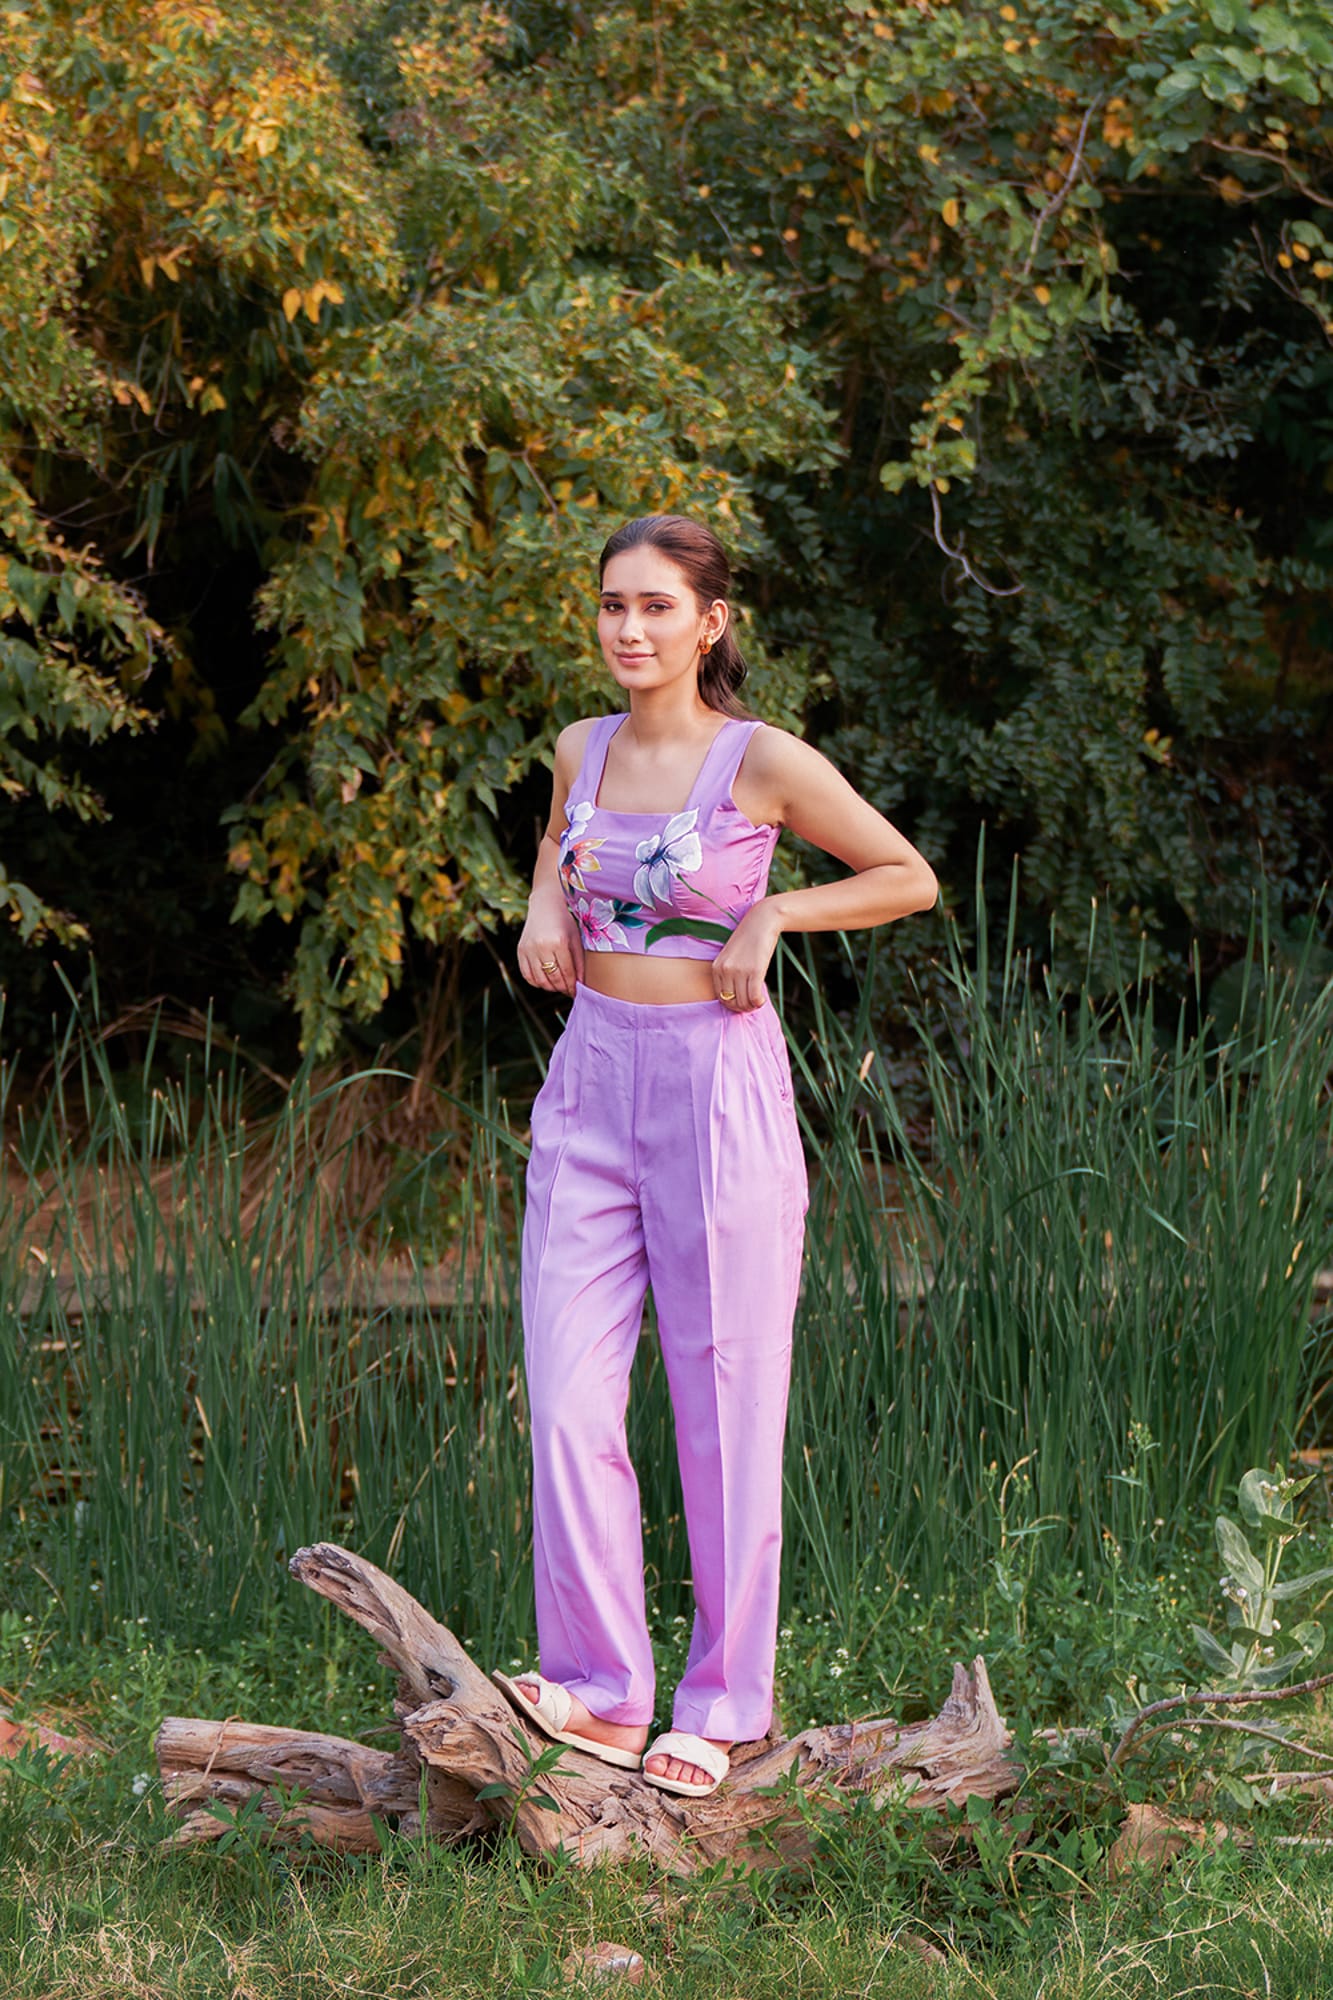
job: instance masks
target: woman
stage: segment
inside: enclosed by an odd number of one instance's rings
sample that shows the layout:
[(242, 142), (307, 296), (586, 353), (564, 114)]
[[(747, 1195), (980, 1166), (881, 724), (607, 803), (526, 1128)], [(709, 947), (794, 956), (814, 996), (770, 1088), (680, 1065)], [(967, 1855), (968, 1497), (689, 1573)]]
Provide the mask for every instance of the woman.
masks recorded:
[[(517, 960), (530, 984), (575, 1001), (533, 1110), (523, 1249), (525, 1352), (534, 1463), (534, 1549), (541, 1672), (495, 1677), (523, 1712), (556, 1741), (576, 1745), (671, 1792), (703, 1797), (725, 1777), (732, 1743), (762, 1737), (771, 1722), (782, 1491), (781, 1454), (807, 1189), (785, 1043), (764, 983), (781, 934), (874, 926), (933, 906), (938, 884), (924, 858), (805, 741), (751, 719), (736, 697), (746, 669), (730, 630), (727, 557), (709, 529), (682, 517), (656, 514), (628, 522), (608, 540), (601, 559), (600, 647), (629, 711), (570, 724), (557, 740), (553, 812), (541, 847)], [(651, 1280), (675, 1418), (697, 1611), (670, 1731), (644, 1750), (655, 1690), (645, 1614), (639, 1494), (624, 1439), (628, 1383), (647, 1282)], [(842, 882), (766, 895), (772, 850), (784, 826), (853, 869)]]

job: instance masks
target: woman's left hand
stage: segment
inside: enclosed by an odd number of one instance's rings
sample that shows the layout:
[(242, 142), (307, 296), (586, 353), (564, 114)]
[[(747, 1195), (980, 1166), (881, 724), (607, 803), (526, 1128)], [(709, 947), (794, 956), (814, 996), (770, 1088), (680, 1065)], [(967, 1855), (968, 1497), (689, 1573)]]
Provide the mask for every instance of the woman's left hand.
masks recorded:
[(766, 1004), (767, 996), (764, 980), (781, 933), (781, 928), (766, 899), (750, 907), (712, 964), (714, 988), (718, 1000), (732, 1012), (754, 1011)]

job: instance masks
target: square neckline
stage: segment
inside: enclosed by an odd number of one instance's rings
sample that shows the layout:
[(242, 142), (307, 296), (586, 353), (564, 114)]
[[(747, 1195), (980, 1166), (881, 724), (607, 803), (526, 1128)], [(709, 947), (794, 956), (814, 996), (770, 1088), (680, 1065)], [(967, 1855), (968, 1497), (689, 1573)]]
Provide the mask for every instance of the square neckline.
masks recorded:
[(595, 782), (589, 789), (593, 811), (614, 818), (643, 820), (648, 819), (666, 821), (690, 811), (701, 787), (705, 772), (719, 741), (733, 724), (744, 720), (738, 717), (724, 717), (721, 727), (716, 731), (695, 774), (685, 803), (672, 811), (628, 812), (601, 806), (599, 800), (611, 741), (629, 717), (627, 712), (615, 718), (615, 726), (605, 734)]

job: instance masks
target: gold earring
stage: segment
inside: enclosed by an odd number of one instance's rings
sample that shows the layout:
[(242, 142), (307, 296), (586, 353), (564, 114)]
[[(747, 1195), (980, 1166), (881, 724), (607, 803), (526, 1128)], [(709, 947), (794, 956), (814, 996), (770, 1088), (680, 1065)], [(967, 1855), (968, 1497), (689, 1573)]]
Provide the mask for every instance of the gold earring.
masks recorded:
[(700, 642), (700, 652), (705, 655), (710, 651), (712, 642), (705, 636)]

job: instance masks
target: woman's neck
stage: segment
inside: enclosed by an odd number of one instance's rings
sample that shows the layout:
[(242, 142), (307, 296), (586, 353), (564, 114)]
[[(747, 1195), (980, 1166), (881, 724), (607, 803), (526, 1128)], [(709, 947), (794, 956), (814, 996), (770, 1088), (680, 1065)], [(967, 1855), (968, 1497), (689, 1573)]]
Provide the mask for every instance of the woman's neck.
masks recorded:
[(680, 691), (673, 687), (630, 692), (629, 725), (633, 742), (649, 750), (669, 742), (677, 743), (714, 734), (718, 723), (717, 712), (704, 702), (692, 686)]

